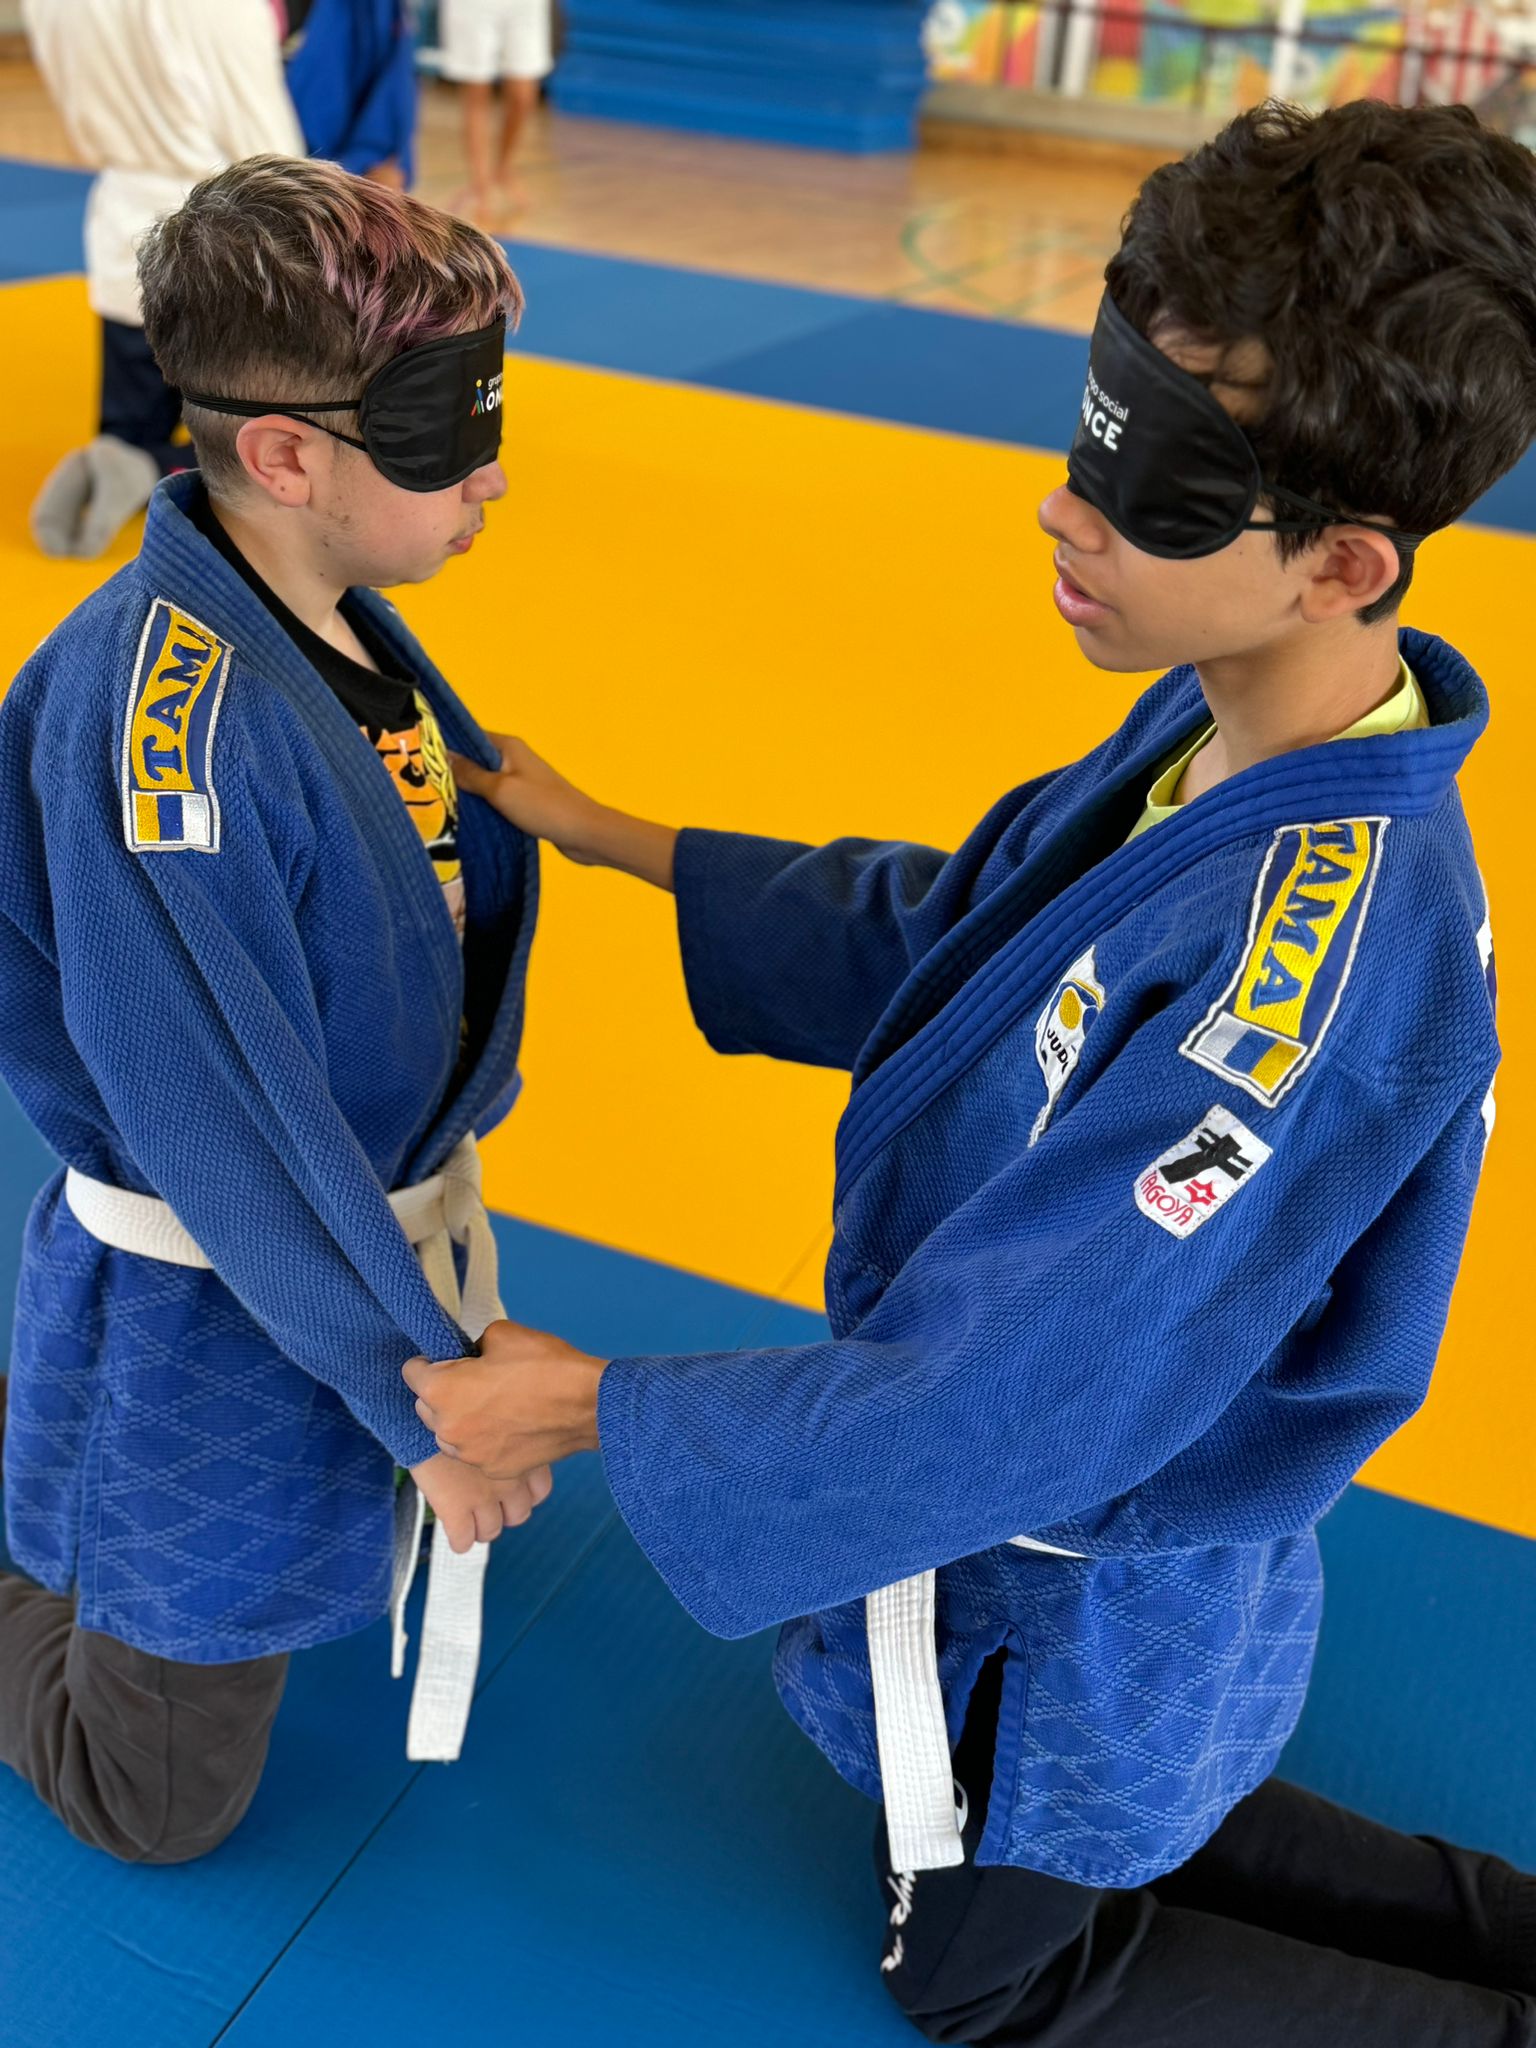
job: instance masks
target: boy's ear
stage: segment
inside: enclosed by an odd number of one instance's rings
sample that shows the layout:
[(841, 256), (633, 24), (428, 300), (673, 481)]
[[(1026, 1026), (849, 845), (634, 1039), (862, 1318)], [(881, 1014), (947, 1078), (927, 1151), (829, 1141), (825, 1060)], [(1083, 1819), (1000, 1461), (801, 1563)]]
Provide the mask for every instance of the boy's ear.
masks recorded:
[(291, 508), (309, 503), (313, 471), (324, 455), (318, 444), (322, 438), (319, 430), (277, 413), (243, 421), (236, 435), (235, 447), (250, 483), (274, 502)]
[(1327, 529), (1307, 559), (1307, 577), (1302, 594), (1302, 615), (1314, 624), (1359, 612), (1378, 601), (1400, 579), (1401, 563), (1395, 544), (1384, 534), (1365, 524)]

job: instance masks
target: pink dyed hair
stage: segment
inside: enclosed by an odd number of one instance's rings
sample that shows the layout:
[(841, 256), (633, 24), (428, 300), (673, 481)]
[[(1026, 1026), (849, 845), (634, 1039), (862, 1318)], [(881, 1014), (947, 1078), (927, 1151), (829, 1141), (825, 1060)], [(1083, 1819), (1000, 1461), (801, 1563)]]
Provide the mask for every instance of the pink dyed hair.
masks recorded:
[[(263, 155), (234, 164), (197, 185), (181, 208), (157, 224), (142, 246), (139, 265), (146, 337), (167, 380), (176, 388), (291, 402), (353, 397), (384, 362), (422, 343), (487, 326), (502, 315), (514, 329), (523, 309), (523, 293), (501, 247), (481, 231), (400, 191), (350, 175), (332, 163)], [(186, 417), (209, 483), (234, 484), (241, 472), (233, 441), (238, 422), (189, 406)]]

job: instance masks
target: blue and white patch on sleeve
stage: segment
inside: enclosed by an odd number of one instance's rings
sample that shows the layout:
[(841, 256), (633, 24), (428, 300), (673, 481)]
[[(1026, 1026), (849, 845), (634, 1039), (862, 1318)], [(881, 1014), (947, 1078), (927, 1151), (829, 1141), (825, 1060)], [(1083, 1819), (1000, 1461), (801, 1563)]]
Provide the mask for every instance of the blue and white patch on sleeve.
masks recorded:
[(1267, 1107), (1278, 1103), (1315, 1057), (1333, 1020), (1353, 966), (1374, 889), (1388, 819), (1379, 817), (1281, 828), (1270, 844), (1254, 894), (1245, 949), (1235, 977), (1214, 1008), (1180, 1048), (1183, 1055), (1235, 1085)]
[(220, 812), (213, 777), (214, 736), (232, 650), (230, 645), (164, 598), (156, 598), (145, 621), (124, 723), (121, 769), (124, 839), (132, 851), (219, 850)]
[(1107, 993), (1097, 978), (1095, 948), (1091, 946), (1064, 973), (1036, 1024), (1036, 1055), (1045, 1085), (1046, 1099), (1032, 1129), (1029, 1142), (1033, 1146), (1048, 1128), (1059, 1098), (1074, 1073), (1089, 1031), (1105, 1003)]

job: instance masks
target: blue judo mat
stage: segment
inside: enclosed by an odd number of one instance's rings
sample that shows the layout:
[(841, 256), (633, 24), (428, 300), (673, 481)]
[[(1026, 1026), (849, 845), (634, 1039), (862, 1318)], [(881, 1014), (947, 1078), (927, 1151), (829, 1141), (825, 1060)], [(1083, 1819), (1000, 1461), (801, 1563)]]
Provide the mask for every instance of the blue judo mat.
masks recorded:
[[(877, 1964), (884, 1912), (869, 1867), (872, 1808), (835, 1777), (779, 1710), (770, 1682), (771, 1638), (716, 1642), (676, 1607), (616, 1516), (595, 1457), (566, 1464), (548, 1507), (492, 1553), (482, 1682), (463, 1758), (454, 1766), (412, 1766), (403, 1757), (407, 1687), (388, 1680), (385, 1626), (295, 1657), (265, 1779), (243, 1828), (209, 1860), (175, 1870), (128, 1870), (73, 1843), (21, 1782), (0, 1771), (0, 2043), (69, 2048), (105, 2035), (119, 2048), (300, 2048), (311, 2041), (403, 2048), (451, 2030), (529, 2048), (782, 2048), (782, 2043), (878, 2048), (913, 2038), (883, 1996)], [(1452, 1833), (1536, 1865), (1528, 1736), (1536, 1647), (1536, 1544), (1355, 1488), (1324, 1526), (1330, 1601), (1312, 1700), (1286, 1763), (1289, 1774), (1397, 1824)], [(825, 1327), (813, 1314), (508, 1218), (497, 1218), (507, 1296), (524, 1316), (602, 1354), (807, 1341)], [(0, 1093), (0, 1294), (13, 1288), (15, 1223), (48, 1158)]]
[[(837, 1780), (779, 1710), (770, 1684), (771, 1637), (726, 1645), (701, 1633), (675, 1605), (618, 1520), (594, 1457), (562, 1466), (552, 1502), (491, 1555), (481, 1684), (463, 1759), (453, 1767), (409, 1765), (403, 1753), (408, 1686), (389, 1681), (386, 1626), (295, 1657), (263, 1784), (244, 1826), (212, 1859), (176, 1870), (128, 1870), (73, 1843), (18, 1780), (0, 1771), (0, 2041), (69, 2048), (109, 2030), (115, 2048), (200, 2048), (219, 2041), (412, 2043), (450, 2027), (521, 2043), (719, 2043), (900, 2041), (907, 2031), (883, 1998), (877, 1966), (883, 1913), (870, 1871), (871, 1806)], [(524, 1314), (603, 1352), (804, 1341), (825, 1328), (814, 1314), (501, 1218), (504, 1290)], [(44, 1154), (0, 1095), (0, 1225), (10, 1226)], [(14, 1237), (6, 1232), (0, 1286), (14, 1286)]]

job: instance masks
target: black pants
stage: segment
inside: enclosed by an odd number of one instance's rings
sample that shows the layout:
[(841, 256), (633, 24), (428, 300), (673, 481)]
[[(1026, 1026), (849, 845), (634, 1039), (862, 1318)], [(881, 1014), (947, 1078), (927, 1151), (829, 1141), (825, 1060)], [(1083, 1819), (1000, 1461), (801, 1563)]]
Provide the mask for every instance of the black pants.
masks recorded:
[(12, 1574), (0, 1574), (0, 1761), (23, 1776), (78, 1839), (127, 1862), (165, 1864), (188, 1861), (218, 1846), (241, 1820), (257, 1788), (286, 1676), (286, 1655), (221, 1665), (192, 1665), (156, 1657), (75, 1624), (72, 1603)]
[(1180, 1870), (1141, 1891), (1100, 1892), (1016, 1868), (974, 1866), (990, 1785), (1000, 1679), (997, 1660), (982, 1673), (956, 1757), (956, 1777), (968, 1795), (965, 1865), (905, 1876), (891, 1872), (882, 1823), (875, 1856), (892, 1914), (883, 1969), (890, 1992), (919, 2029), (935, 2042), (1086, 2048), (1536, 2048), (1536, 1882), (1498, 1860), (1380, 1826), (1273, 1779), (1236, 1809), (1211, 1842)]
[(151, 455), (164, 475), (191, 462), (189, 450), (172, 442), (181, 417), (181, 396), (165, 382), (140, 328), (103, 318), (99, 433), (112, 436)]
[[(157, 1657), (75, 1623), (73, 1602), (13, 1573), (0, 1572), (0, 1762), (25, 1778), (76, 1838), (125, 1862), (156, 1864), (187, 1862), (217, 1847), (243, 1818), (258, 1785), (287, 1674), (286, 1654), (215, 1666), (188, 1664)], [(0, 1444), (3, 1448), (7, 1379), (0, 1375)]]

